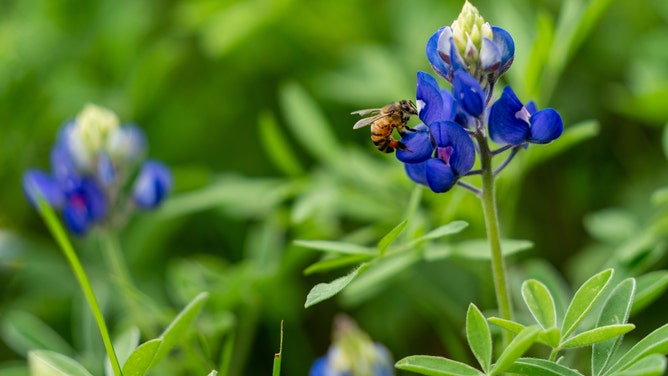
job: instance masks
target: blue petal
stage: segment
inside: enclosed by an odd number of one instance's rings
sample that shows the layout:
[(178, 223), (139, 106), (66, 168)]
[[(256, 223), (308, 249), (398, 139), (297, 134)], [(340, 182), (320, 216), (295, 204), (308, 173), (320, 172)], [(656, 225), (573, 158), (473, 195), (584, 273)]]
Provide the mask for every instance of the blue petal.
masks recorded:
[(535, 114), (538, 110), (536, 103), (532, 100), (525, 105), (525, 107), (529, 113), (531, 115)]
[(417, 163), (422, 162), (430, 158), (434, 149), (433, 143), (427, 126), (422, 123), (413, 128), (416, 131), (407, 131), (400, 141), (406, 145), (407, 149), (397, 149), (396, 156), (399, 160), (405, 163)]
[(432, 158), (426, 162), (426, 177), (428, 185), (433, 192), (440, 193), (446, 192), (453, 187), (457, 180), (456, 176), (451, 167), (441, 160), (437, 158)]
[[(468, 71), (468, 67), (465, 61), (461, 55), (454, 42), (451, 36), (450, 48), (451, 72), (455, 72), (458, 70), (463, 70)], [(449, 77), (448, 81), (452, 82), (452, 73)]]
[(153, 209), (159, 206), (164, 200), (172, 188), (172, 176), (168, 167), (162, 163), (153, 160), (149, 160), (144, 163), (138, 176), (133, 188), (133, 200), (138, 207), (144, 209)]
[(444, 89), (440, 91), (443, 104), (442, 112), (439, 120), (444, 121), (454, 121), (457, 115), (458, 109), (457, 103), (452, 95), (449, 90)]
[(439, 54), (438, 49), (438, 41), (441, 34), (445, 27), (442, 27), (433, 34), (429, 39), (426, 46), (426, 54), (429, 61), (432, 67), (436, 73), (442, 77), (446, 78), (449, 74), (450, 68), (443, 60)]
[(453, 149), (449, 159), (449, 164), (456, 175), (463, 175), (469, 172), (475, 163), (476, 155), (475, 147), (468, 133), (458, 124), (450, 121), (438, 122), (430, 126), (432, 135), (436, 143), (440, 147), (452, 147)]
[(83, 195), (77, 194), (69, 197), (67, 202), (63, 210), (63, 219), (66, 226), (70, 231), (76, 235), (81, 236), (88, 232), (93, 223), (89, 214), (88, 209), (85, 204), (85, 199)]
[(501, 76), (511, 65), (513, 61), (515, 49), (514, 42), (511, 35), (505, 30), (497, 26), (492, 26), (493, 39), (494, 43), (498, 46), (501, 56), (501, 65), (496, 76), (497, 77)]
[(51, 149), (50, 158), (50, 163), (51, 169), (55, 178), (60, 181), (64, 181), (68, 179), (72, 176), (78, 174), (75, 163), (64, 137), (59, 136), (56, 142)]
[(419, 71), (417, 74), (417, 80), (416, 95), (419, 118), (426, 124), (439, 120), (443, 110), (443, 100), (439, 90), (439, 86), (435, 78), (426, 72)]
[(99, 222), (106, 218), (107, 214), (107, 199), (105, 193), (93, 179), (85, 177), (80, 180), (80, 184), (77, 190), (85, 196), (86, 204), (89, 213), (89, 217), (92, 222)]
[(116, 129), (116, 132), (110, 134), (107, 147), (112, 160), (121, 167), (124, 164), (134, 162), (140, 159), (145, 154), (147, 147), (146, 135), (140, 127), (135, 124), (126, 124)]
[(32, 206), (36, 207), (38, 197), (43, 197), (51, 207), (59, 208), (63, 205), (64, 195), (56, 179), (50, 175), (40, 170), (32, 169), (24, 173), (22, 180), (22, 187), (27, 199)]
[(328, 357), (324, 356), (317, 359), (316, 360), (313, 364), (309, 372), (309, 376), (325, 376), (328, 374), (327, 371), (327, 358)]
[(499, 48), (493, 41), (488, 38), (484, 37), (482, 41), (482, 44), (479, 57), (480, 59), (481, 67), (484, 72), (493, 72), (497, 70), (501, 65), (501, 53)]
[(510, 86), (506, 86), (501, 96), (491, 107), (489, 114), (489, 133), (492, 140), (499, 144), (503, 144), (518, 145), (526, 141), (529, 135), (530, 126), (527, 122), (516, 117), (517, 112), (522, 110), (523, 106), (515, 94)]
[(451, 54), (451, 45), (453, 44), (452, 35), (452, 30), (450, 26), (447, 26), (439, 29), (440, 32), (437, 39), (437, 52), (440, 57), (444, 62), (449, 69), (447, 76), (444, 76), (447, 80), (452, 70), (450, 52)]
[(483, 113), (485, 105), (485, 95), (483, 90), (478, 81), (465, 71), (461, 70), (457, 70), (454, 75), (453, 86), (452, 90), (456, 101), (466, 112), (475, 117), (479, 117)]
[(101, 152), (98, 157), (97, 162), (96, 174), (99, 181), (105, 187), (111, 187), (116, 180), (117, 174), (116, 170), (109, 155), (105, 152)]
[(424, 185), (428, 185), (426, 174), (426, 169), (427, 161), (420, 163), (409, 164), (409, 163), (405, 164), (405, 170), (409, 178), (416, 183)]
[(563, 122), (558, 112), (552, 108), (549, 108), (539, 111), (532, 115), (530, 119), (531, 125), (529, 141), (535, 143), (543, 144), (551, 142), (560, 136), (563, 131)]

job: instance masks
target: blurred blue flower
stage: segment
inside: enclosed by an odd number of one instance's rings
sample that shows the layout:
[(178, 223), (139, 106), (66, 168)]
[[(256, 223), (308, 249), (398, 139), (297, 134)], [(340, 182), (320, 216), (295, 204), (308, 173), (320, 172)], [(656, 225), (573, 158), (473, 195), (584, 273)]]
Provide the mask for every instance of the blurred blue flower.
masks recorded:
[(171, 171), (164, 165), (156, 161), (145, 162), (134, 185), (131, 199), (124, 193), (144, 156), (147, 146), (146, 138), (142, 130), (134, 124), (121, 125), (113, 111), (94, 105), (87, 105), (75, 119), (64, 124), (59, 131), (50, 155), (51, 174), (37, 170), (30, 170), (25, 173), (23, 179), (24, 191), (30, 203), (34, 205), (39, 194), (55, 209), (61, 210), (64, 222), (69, 230), (78, 235), (84, 235), (93, 226), (98, 224), (115, 225), (124, 220), (127, 214), (129, 198), (141, 209), (153, 209), (163, 202), (172, 187)]
[(533, 101), (526, 106), (521, 103), (510, 86), (506, 86), (501, 96), (491, 107), (489, 113), (489, 133), (492, 140), (498, 144), (517, 145), (528, 143), (546, 144), (559, 137), (563, 131), (563, 123), (560, 115), (556, 110), (549, 108), (538, 111)]
[(316, 360), (310, 369), (309, 376), (394, 376), (394, 371), (393, 361), (390, 353), (383, 345), (373, 342), (366, 333), (360, 330), (350, 318), (340, 315), (335, 319), (334, 340), (326, 355)]
[(163, 201), (172, 188), (172, 178), (171, 173), (167, 166), (160, 162), (154, 160), (150, 160), (145, 162), (142, 166), (138, 176), (135, 181), (133, 191), (133, 200), (138, 207), (144, 209), (154, 209)]

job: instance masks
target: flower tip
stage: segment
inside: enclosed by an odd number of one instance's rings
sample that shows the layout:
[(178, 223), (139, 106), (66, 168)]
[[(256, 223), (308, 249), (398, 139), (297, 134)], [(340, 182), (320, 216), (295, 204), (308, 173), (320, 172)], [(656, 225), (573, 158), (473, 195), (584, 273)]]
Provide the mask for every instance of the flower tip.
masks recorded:
[(149, 160), (142, 165), (141, 170), (134, 185), (133, 192), (133, 199), (138, 208), (149, 210), (157, 208), (166, 198), (172, 188), (172, 175), (168, 167), (162, 163), (154, 160)]

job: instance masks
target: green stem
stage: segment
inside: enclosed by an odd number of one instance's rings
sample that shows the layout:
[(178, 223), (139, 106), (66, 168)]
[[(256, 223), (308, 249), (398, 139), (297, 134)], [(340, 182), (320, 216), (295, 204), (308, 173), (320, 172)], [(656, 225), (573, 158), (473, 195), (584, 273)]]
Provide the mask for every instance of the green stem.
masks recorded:
[[(500, 234), (500, 229), (497, 210), (495, 192), (495, 177), (492, 162), (493, 155), (489, 148), (486, 138), (480, 131), (475, 136), (480, 149), (482, 177), (482, 187), (480, 196), (483, 209), (487, 235), (490, 245), (493, 277), (498, 307), (500, 316), (507, 320), (512, 320), (512, 308), (506, 275), (505, 261), (502, 252)], [(508, 332), (504, 331), (503, 339), (506, 346), (510, 341), (510, 336)]]
[(117, 357), (101, 310), (89, 280), (77, 255), (60, 221), (53, 210), (44, 199), (39, 199), (38, 207), (39, 211), (52, 235), (62, 250), (67, 260), (79, 283), (92, 312), (100, 333), (108, 356), (114, 372), (115, 376), (122, 376), (121, 368)]

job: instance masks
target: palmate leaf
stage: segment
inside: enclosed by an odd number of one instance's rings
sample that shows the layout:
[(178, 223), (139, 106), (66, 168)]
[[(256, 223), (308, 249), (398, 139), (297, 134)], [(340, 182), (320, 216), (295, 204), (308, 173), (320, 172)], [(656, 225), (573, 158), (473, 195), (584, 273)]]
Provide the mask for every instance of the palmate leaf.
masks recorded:
[(417, 356), (409, 356), (398, 361), (395, 365), (398, 369), (429, 376), (484, 376), (485, 374), (478, 370), (466, 364), (445, 358), (434, 356), (419, 355)]
[(591, 310), (600, 297), (607, 286), (613, 274), (613, 269), (607, 269), (593, 276), (582, 285), (575, 294), (567, 310), (563, 323), (561, 331), (561, 339), (565, 339), (574, 331), (584, 318)]
[(471, 350), (485, 373), (489, 371), (491, 365), (492, 355), (492, 339), (490, 329), (484, 316), (474, 304), (470, 304), (467, 312), (466, 321), (466, 336)]
[[(607, 325), (621, 324), (625, 324), (628, 319), (634, 299), (634, 293), (636, 284), (634, 278), (628, 278), (618, 284), (607, 299), (603, 308), (596, 326), (599, 327)], [(592, 348), (592, 375), (597, 376), (602, 372), (614, 354), (622, 339), (622, 336), (594, 344)]]
[(524, 301), (538, 324), (544, 329), (552, 328), (556, 326), (556, 309), (554, 300), (546, 286), (537, 280), (527, 280), (522, 284), (521, 293)]

